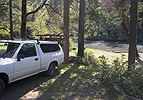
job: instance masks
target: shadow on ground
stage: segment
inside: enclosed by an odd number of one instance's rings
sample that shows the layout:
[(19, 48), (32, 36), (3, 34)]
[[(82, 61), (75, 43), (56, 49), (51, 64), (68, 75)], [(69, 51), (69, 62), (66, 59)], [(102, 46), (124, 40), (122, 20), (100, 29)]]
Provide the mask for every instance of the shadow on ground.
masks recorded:
[[(60, 73), (59, 76), (55, 77), (56, 78), (51, 79), (51, 81), (47, 83), (43, 86), (40, 87), (36, 90), (34, 91), (40, 91), (43, 93), (35, 100), (86, 100), (101, 99), (101, 100), (105, 98), (104, 94), (105, 92), (105, 90), (104, 89), (100, 87), (99, 89), (98, 84), (98, 82), (93, 74), (97, 72), (99, 70), (94, 66), (84, 66), (76, 64), (69, 64), (71, 65), (67, 65), (61, 66), (61, 69), (59, 69)], [(96, 68), (93, 68), (94, 67)]]
[(99, 88), (98, 82), (95, 78), (95, 74), (99, 71), (99, 67), (93, 66), (84, 66), (71, 63), (73, 64), (65, 65), (61, 65), (58, 69), (57, 67), (56, 74), (52, 77), (48, 77), (43, 73), (24, 79), (10, 84), (7, 87), (4, 94), (0, 97), (0, 100), (88, 100), (99, 99), (101, 100), (106, 98), (105, 95), (105, 89), (100, 87)]
[(44, 73), (40, 73), (40, 74), (35, 75), (31, 77), (26, 78), (22, 80), (20, 80), (10, 84), (8, 84), (5, 90), (4, 94), (2, 94), (2, 97), (1, 95), (0, 100), (22, 100), (22, 98), (32, 90), (33, 90), (45, 82), (46, 82), (52, 78), (56, 77), (56, 75), (55, 75), (52, 77), (47, 77)]

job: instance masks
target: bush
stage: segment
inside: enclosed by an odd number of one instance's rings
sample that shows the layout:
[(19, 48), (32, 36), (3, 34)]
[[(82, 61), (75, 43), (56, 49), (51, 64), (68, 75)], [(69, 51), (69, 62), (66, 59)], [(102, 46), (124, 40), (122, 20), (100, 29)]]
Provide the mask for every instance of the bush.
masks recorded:
[[(109, 86), (113, 83), (115, 83), (122, 87), (126, 94), (127, 94), (134, 97), (138, 98), (143, 99), (143, 67), (137, 68), (135, 70), (133, 66), (129, 72), (128, 70), (128, 64), (127, 62), (123, 62), (124, 56), (125, 55), (122, 55), (122, 59), (120, 61), (117, 57), (114, 61), (113, 59), (113, 63), (111, 64), (107, 62), (109, 60), (103, 55), (98, 58), (100, 59), (95, 59), (94, 54), (93, 52), (85, 51), (84, 56), (85, 57), (77, 57), (77, 58), (76, 62), (82, 64), (86, 65), (95, 64), (96, 68), (98, 65), (100, 68), (100, 70), (97, 75), (96, 73), (96, 79), (97, 77), (100, 81), (100, 84), (103, 84), (105, 86)], [(135, 66), (138, 66), (137, 62)]]
[[(131, 69), (133, 70), (129, 71), (127, 70), (128, 64), (127, 66), (127, 62), (121, 62), (124, 60), (122, 59), (120, 62), (118, 58), (115, 60), (114, 59), (112, 64), (107, 64), (107, 57), (106, 59), (104, 55), (99, 57), (100, 59), (100, 63), (99, 63), (100, 65), (98, 66), (101, 66), (101, 70), (99, 74), (97, 75), (100, 80), (101, 84), (111, 85), (109, 84), (114, 83), (116, 83), (121, 86), (122, 86), (122, 87), (127, 94), (133, 96), (137, 98), (143, 99), (142, 97), (143, 93), (143, 66), (142, 68), (138, 68), (134, 69), (132, 66)], [(123, 54), (122, 57), (123, 58)]]
[(124, 80), (123, 80), (121, 85), (125, 91), (126, 93), (130, 95), (138, 98), (143, 99), (143, 67), (141, 68), (134, 69), (133, 67), (130, 69), (133, 69), (129, 72), (127, 73), (129, 73), (127, 77), (124, 77)]
[(97, 62), (97, 61), (94, 56), (94, 53), (89, 51), (85, 51), (84, 53), (84, 57), (79, 57), (78, 55), (76, 62), (82, 64), (88, 65), (92, 64), (96, 64)]

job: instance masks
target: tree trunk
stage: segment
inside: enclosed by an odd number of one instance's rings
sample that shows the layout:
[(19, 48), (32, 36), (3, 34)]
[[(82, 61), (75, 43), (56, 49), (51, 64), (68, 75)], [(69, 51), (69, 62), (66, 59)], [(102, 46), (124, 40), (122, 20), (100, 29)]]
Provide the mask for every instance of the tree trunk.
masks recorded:
[(13, 29), (12, 16), (12, 0), (9, 0), (9, 4), (10, 16), (10, 30), (11, 40), (13, 40)]
[(130, 36), (131, 40), (129, 44), (129, 50), (128, 63), (129, 67), (128, 68), (130, 71), (131, 67), (132, 66), (136, 67), (133, 65), (135, 64), (136, 52), (136, 45), (137, 31), (137, 9), (138, 1), (136, 0), (131, 0), (131, 5), (130, 20)]
[(21, 28), (21, 37), (22, 39), (26, 39), (27, 38), (26, 29), (26, 12), (27, 0), (22, 0), (22, 15)]
[(78, 32), (79, 30), (78, 37), (78, 56), (83, 57), (84, 55), (84, 23), (85, 9), (85, 0), (80, 0), (80, 8), (79, 21), (79, 28)]
[(64, 0), (64, 38), (63, 42), (64, 52), (64, 63), (67, 64), (69, 63), (69, 0)]
[[(124, 19), (121, 23), (121, 25), (125, 33), (128, 43), (130, 43), (132, 39), (131, 40), (130, 33), (128, 31), (128, 29), (126, 25), (126, 21)], [(139, 57), (138, 51), (136, 46), (136, 57)]]

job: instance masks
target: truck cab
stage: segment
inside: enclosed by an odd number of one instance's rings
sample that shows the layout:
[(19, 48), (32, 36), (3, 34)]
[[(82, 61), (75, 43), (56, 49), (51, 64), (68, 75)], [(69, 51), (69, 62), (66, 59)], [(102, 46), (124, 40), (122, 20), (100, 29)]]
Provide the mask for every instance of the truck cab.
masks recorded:
[(4, 92), (5, 86), (6, 84), (11, 83), (18, 80), (34, 75), (41, 72), (45, 72), (47, 74), (45, 75), (52, 76), (55, 72), (55, 67), (63, 63), (64, 59), (64, 55), (63, 51), (61, 47), (57, 42), (45, 41), (23, 41), (5, 40), (0, 40), (0, 47), (4, 49), (0, 49), (0, 86), (3, 88), (0, 88), (0, 95)]

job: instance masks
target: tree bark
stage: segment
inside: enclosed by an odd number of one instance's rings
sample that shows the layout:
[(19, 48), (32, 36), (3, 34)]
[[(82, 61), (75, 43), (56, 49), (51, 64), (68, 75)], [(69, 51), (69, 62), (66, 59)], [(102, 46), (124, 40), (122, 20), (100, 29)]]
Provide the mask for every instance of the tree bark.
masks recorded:
[(21, 28), (21, 37), (22, 39), (26, 39), (27, 38), (26, 29), (26, 12), (27, 0), (22, 0), (22, 15)]
[(128, 69), (130, 70), (132, 65), (133, 66), (135, 67), (134, 64), (135, 64), (136, 52), (136, 46), (137, 32), (137, 9), (138, 1), (136, 0), (131, 0), (131, 5), (130, 20), (130, 36), (131, 40), (130, 38), (129, 49), (128, 64), (129, 65)]
[(13, 29), (12, 16), (12, 0), (9, 0), (9, 4), (10, 16), (10, 30), (11, 40), (13, 40)]
[(84, 23), (85, 9), (85, 0), (80, 0), (80, 8), (79, 21), (79, 28), (78, 32), (79, 30), (78, 37), (78, 56), (83, 57), (84, 55)]
[(64, 62), (65, 64), (69, 64), (69, 0), (64, 0), (64, 37), (63, 41), (64, 53)]
[[(128, 29), (126, 25), (126, 21), (124, 19), (121, 23), (121, 25), (125, 33), (128, 43), (130, 43), (132, 39), (131, 40), (130, 33), (128, 31)], [(139, 57), (138, 51), (136, 46), (136, 57)]]

